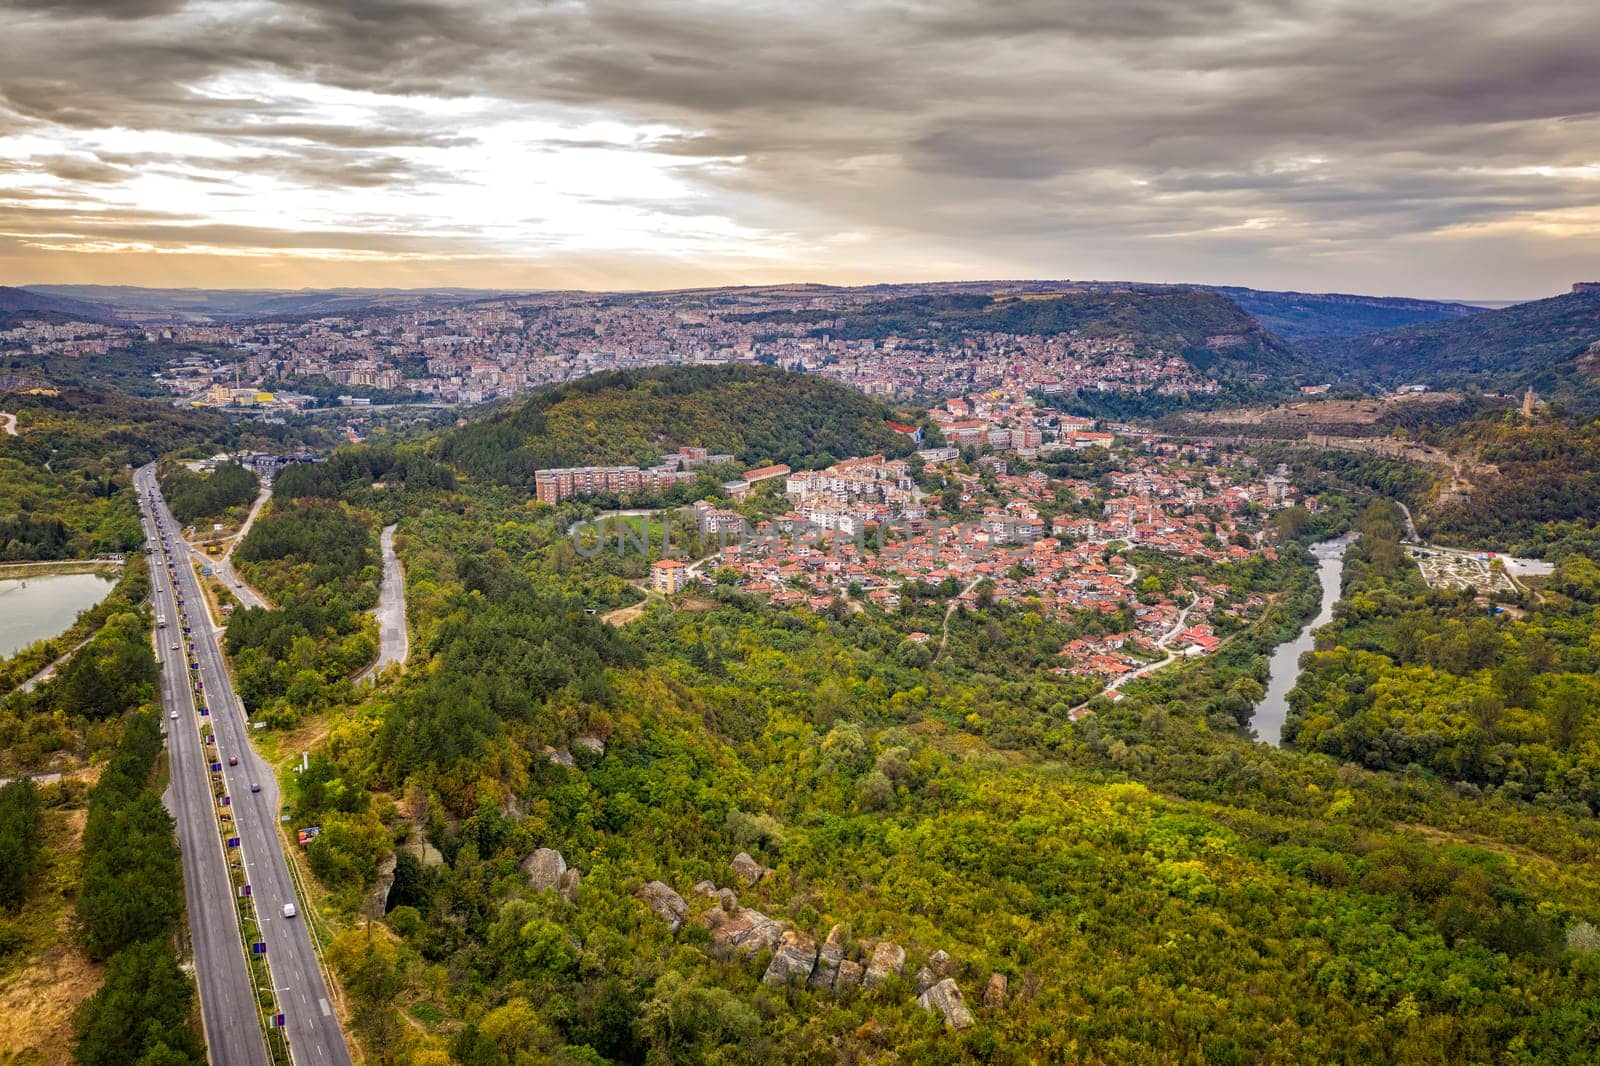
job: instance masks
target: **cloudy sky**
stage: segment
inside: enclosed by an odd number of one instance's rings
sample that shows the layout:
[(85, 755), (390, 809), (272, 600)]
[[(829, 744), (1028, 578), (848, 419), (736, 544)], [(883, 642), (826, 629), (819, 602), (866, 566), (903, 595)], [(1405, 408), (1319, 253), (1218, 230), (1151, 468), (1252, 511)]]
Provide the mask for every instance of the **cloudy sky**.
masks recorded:
[(803, 280), (843, 282), (1008, 277), (1119, 278), (1488, 299), (1549, 295), (1600, 269), (1600, 4), (1575, 0), (1476, 3), (1459, 0), (833, 0), (820, 4), (750, 0), (0, 0), (0, 284), (84, 282), (209, 286), (431, 285), (628, 288)]

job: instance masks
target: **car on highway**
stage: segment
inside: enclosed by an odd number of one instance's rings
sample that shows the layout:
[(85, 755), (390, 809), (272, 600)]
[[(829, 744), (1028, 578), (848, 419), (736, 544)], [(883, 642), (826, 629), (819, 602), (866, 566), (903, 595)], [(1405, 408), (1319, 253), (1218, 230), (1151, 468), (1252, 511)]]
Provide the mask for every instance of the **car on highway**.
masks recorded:
[(283, 907), (283, 916), (286, 918), (293, 918), (296, 914), (296, 909), (294, 903), (286, 903)]
[(179, 717), (178, 712), (175, 710), (169, 713), (169, 718), (175, 720)]
[(261, 787), (259, 783), (252, 782), (250, 786), (251, 793), (258, 793), (261, 791)]
[(176, 651), (180, 650), (179, 648), (179, 644), (175, 643), (171, 643), (171, 650)]
[(239, 761), (237, 756), (229, 756), (228, 762), (230, 766), (237, 766)]

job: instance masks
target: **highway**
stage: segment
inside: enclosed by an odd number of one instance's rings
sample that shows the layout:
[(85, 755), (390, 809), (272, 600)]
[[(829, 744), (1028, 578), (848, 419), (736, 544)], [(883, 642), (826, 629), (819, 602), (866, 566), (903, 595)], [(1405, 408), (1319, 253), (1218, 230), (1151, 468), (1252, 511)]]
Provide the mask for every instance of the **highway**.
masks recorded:
[[(166, 709), (180, 713), (178, 721), (168, 720), (173, 783), (168, 800), (178, 822), (198, 981), (211, 1063), (229, 1066), (268, 1063), (234, 915), (234, 894), (213, 813), (208, 773), (210, 760), (219, 762), (240, 846), (227, 854), (242, 862), (257, 913), (279, 1011), (283, 1012), (291, 1056), (296, 1066), (349, 1066), (351, 1058), (290, 876), (277, 828), (279, 789), (274, 776), (248, 743), (249, 724), (229, 678), (198, 580), (177, 525), (160, 494), (152, 466), (135, 474), (147, 529), (166, 542), (173, 565), (170, 569), (157, 558), (152, 574), (157, 613), (168, 621), (158, 634)], [(215, 736), (214, 753), (201, 752), (194, 697), (180, 634), (184, 614), (192, 631), (188, 652), (198, 667), (201, 700), (209, 709)], [(295, 905), (295, 917), (283, 915), (287, 904)]]

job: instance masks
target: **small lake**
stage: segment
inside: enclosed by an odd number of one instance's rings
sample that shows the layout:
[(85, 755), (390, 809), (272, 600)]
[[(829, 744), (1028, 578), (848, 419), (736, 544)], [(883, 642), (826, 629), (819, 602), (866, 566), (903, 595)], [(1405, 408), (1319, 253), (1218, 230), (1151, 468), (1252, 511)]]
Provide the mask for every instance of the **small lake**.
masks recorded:
[(6, 658), (39, 640), (58, 635), (70, 627), (82, 611), (99, 603), (109, 594), (116, 582), (114, 578), (94, 573), (77, 574), (43, 574), (25, 578), (0, 580), (0, 658)]
[(1255, 710), (1252, 723), (1258, 739), (1278, 747), (1288, 710), (1287, 696), (1298, 680), (1300, 657), (1315, 646), (1314, 631), (1331, 620), (1334, 605), (1339, 598), (1345, 550), (1354, 538), (1348, 535), (1312, 545), (1310, 550), (1318, 562), (1318, 575), (1321, 587), (1321, 601), (1318, 613), (1294, 638), (1277, 646), (1269, 659), (1269, 678), (1264, 697)]

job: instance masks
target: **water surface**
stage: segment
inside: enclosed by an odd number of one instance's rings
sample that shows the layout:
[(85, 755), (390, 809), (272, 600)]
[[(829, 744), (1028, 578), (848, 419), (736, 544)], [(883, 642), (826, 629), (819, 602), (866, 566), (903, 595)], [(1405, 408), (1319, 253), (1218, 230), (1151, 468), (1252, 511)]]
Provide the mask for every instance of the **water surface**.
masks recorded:
[(82, 611), (99, 603), (108, 595), (116, 583), (114, 578), (95, 573), (74, 574), (42, 574), (25, 578), (0, 580), (0, 658), (5, 658), (40, 640), (58, 635), (70, 627)]
[(1252, 724), (1259, 739), (1275, 746), (1280, 744), (1281, 734), (1288, 710), (1287, 696), (1298, 680), (1300, 656), (1314, 647), (1314, 631), (1331, 620), (1334, 605), (1339, 598), (1344, 552), (1354, 538), (1347, 536), (1312, 545), (1310, 550), (1318, 561), (1318, 575), (1322, 592), (1319, 612), (1294, 638), (1277, 646), (1269, 659), (1269, 678), (1264, 696), (1254, 712)]

